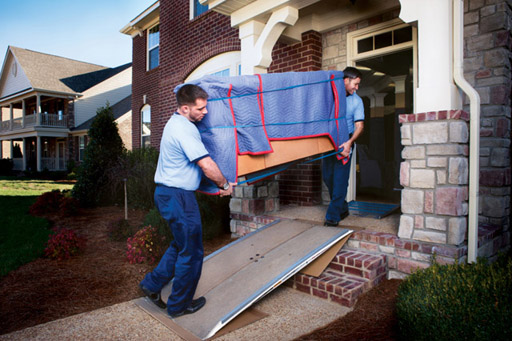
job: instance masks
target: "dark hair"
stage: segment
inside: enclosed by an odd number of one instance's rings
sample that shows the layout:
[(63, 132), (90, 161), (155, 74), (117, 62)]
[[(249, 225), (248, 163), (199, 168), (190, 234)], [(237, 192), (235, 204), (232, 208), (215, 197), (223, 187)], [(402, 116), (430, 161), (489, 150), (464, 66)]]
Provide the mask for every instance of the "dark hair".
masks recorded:
[(185, 84), (177, 91), (176, 96), (178, 106), (187, 105), (194, 105), (197, 99), (200, 98), (205, 100), (208, 98), (208, 94), (200, 87), (196, 85), (192, 84)]
[(344, 79), (347, 78), (354, 79), (358, 78), (362, 79), (362, 73), (357, 69), (353, 67), (346, 67), (343, 71), (344, 75)]

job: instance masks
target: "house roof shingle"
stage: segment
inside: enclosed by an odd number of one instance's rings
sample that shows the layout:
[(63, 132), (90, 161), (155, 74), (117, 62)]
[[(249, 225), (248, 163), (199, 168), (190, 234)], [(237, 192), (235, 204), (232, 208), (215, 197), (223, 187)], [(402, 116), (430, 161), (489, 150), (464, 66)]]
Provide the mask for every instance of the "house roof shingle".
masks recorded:
[(79, 93), (129, 67), (130, 63), (114, 68), (110, 68), (98, 65), (74, 60), (21, 48), (10, 46), (10, 49), (29, 80), (33, 88), (66, 93)]

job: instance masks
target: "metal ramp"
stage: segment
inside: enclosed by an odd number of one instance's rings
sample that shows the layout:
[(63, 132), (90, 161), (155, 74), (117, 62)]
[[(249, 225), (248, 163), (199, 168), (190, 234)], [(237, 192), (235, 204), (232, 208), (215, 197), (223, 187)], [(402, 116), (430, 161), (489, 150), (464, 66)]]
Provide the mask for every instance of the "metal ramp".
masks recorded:
[[(195, 297), (206, 296), (206, 305), (196, 313), (180, 317), (173, 320), (168, 317), (165, 310), (161, 310), (144, 298), (137, 299), (136, 303), (149, 313), (186, 340), (210, 338), (222, 328), (254, 303), (277, 287), (343, 239), (346, 240), (353, 231), (334, 227), (317, 226), (296, 220), (281, 220), (268, 225), (228, 245), (205, 258), (201, 277)], [(168, 297), (172, 285), (167, 285), (162, 291), (162, 297)]]

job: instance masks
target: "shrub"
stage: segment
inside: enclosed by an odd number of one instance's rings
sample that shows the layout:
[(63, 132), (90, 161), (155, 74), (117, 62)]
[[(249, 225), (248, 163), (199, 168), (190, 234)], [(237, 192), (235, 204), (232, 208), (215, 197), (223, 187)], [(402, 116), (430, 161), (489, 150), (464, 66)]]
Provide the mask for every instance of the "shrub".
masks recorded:
[(160, 237), (161, 242), (160, 243), (162, 247), (169, 247), (165, 243), (170, 242), (173, 238), (172, 233), (167, 223), (161, 216), (157, 208), (152, 208), (144, 218), (143, 225), (144, 226), (150, 225), (156, 228), (157, 232), (161, 238)]
[(163, 238), (158, 233), (155, 227), (148, 225), (136, 232), (135, 235), (127, 240), (127, 257), (130, 264), (143, 263), (154, 264), (162, 255), (162, 249), (160, 246), (159, 238)]
[(108, 228), (108, 235), (110, 240), (115, 241), (126, 241), (130, 237), (136, 232), (136, 228), (130, 225), (128, 221), (123, 218), (109, 223)]
[(104, 108), (99, 108), (90, 128), (88, 132), (90, 140), (85, 150), (84, 160), (78, 169), (77, 181), (73, 189), (73, 195), (83, 206), (95, 206), (101, 204), (112, 204), (117, 200), (120, 193), (113, 193), (110, 180), (113, 167), (117, 164), (118, 160), (122, 155), (124, 151), (124, 147), (118, 131), (117, 125), (113, 116), (112, 109), (108, 105)]
[(508, 340), (512, 339), (512, 325), (510, 321), (512, 314), (512, 259), (503, 257), (489, 266), (485, 260), (479, 259), (476, 264), (464, 264), (444, 265), (434, 264), (429, 268), (421, 270), (413, 274), (401, 284), (398, 291), (397, 306), (397, 313), (400, 337), (405, 340)]
[(77, 200), (71, 197), (66, 196), (62, 196), (60, 200), (59, 209), (60, 212), (65, 216), (73, 216), (77, 215), (79, 208), (79, 204)]
[(113, 189), (116, 193), (124, 193), (124, 179), (127, 179), (127, 197), (129, 206), (135, 208), (148, 209), (154, 206), (153, 198), (155, 187), (154, 179), (159, 153), (155, 148), (147, 147), (125, 152), (115, 165), (110, 175), (111, 177), (109, 181), (112, 185)]
[(47, 245), (44, 251), (45, 256), (52, 259), (63, 260), (68, 259), (73, 256), (77, 254), (85, 247), (86, 239), (77, 235), (74, 231), (67, 229), (53, 229), (54, 233), (50, 235)]
[(12, 171), (13, 165), (13, 160), (11, 159), (6, 159), (0, 158), (0, 175), (10, 175)]
[(36, 201), (29, 209), (29, 213), (33, 215), (40, 215), (50, 213), (56, 213), (60, 206), (60, 202), (63, 197), (62, 193), (58, 190), (52, 190), (54, 191), (44, 193), (38, 197)]

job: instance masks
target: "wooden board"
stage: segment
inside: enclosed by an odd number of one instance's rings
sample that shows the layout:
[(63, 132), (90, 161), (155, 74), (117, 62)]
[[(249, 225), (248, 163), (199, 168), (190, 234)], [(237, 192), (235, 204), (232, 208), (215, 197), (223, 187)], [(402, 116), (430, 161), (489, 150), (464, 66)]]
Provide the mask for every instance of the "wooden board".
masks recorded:
[[(313, 226), (308, 223), (290, 220), (283, 220), (265, 227), (227, 246), (205, 259), (202, 275), (196, 293), (196, 297), (205, 296), (207, 301), (205, 306), (196, 313), (177, 318), (172, 321), (185, 331), (185, 335), (191, 334), (200, 339), (209, 338), (258, 300), (278, 286), (317, 258), (340, 240), (350, 235), (353, 231), (336, 227)], [(171, 289), (171, 284), (162, 290), (162, 296), (167, 297)], [(165, 310), (157, 309), (151, 314), (163, 315), (168, 320)]]
[(238, 176), (242, 176), (276, 166), (322, 153), (335, 150), (332, 144), (328, 137), (323, 136), (301, 139), (277, 141), (270, 141), (274, 152), (261, 155), (238, 155)]

